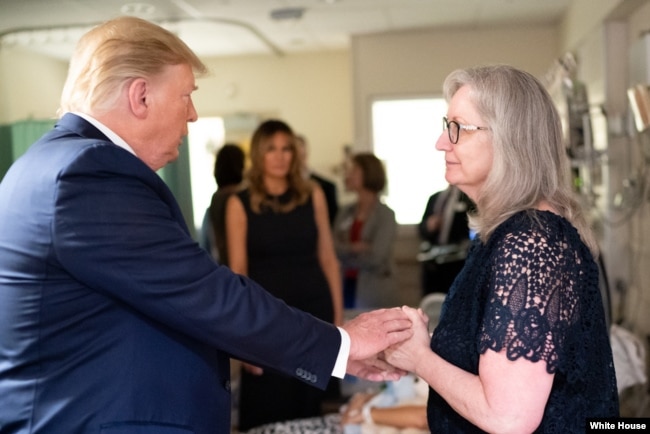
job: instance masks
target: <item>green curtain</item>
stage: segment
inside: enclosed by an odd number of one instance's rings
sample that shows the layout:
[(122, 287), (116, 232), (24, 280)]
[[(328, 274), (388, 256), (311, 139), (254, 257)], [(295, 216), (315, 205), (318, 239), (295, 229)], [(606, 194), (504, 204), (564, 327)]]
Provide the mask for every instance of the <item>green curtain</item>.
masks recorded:
[(179, 150), (179, 158), (174, 162), (169, 164), (161, 169), (157, 172), (169, 187), (178, 202), (184, 216), (187, 225), (193, 238), (196, 239), (196, 230), (194, 222), (191, 183), (189, 149), (186, 137), (183, 143)]
[(7, 125), (1, 125), (0, 128), (0, 182), (10, 166), (14, 160), (13, 155), (13, 151), (11, 135), (11, 126)]
[(8, 125), (0, 126), (0, 181), (12, 163), (18, 158), (26, 152), (28, 148), (46, 132), (50, 130), (55, 124), (56, 120), (24, 120)]

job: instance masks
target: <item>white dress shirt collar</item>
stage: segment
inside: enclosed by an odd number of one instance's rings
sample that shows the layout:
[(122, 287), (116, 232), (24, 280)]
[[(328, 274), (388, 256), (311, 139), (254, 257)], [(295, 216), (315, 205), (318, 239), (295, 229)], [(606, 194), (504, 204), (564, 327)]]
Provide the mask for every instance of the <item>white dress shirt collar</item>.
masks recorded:
[(125, 149), (131, 153), (137, 156), (134, 150), (129, 146), (127, 142), (106, 126), (99, 121), (93, 117), (87, 114), (79, 112), (72, 112), (73, 114), (78, 116), (84, 119), (93, 125), (115, 144)]

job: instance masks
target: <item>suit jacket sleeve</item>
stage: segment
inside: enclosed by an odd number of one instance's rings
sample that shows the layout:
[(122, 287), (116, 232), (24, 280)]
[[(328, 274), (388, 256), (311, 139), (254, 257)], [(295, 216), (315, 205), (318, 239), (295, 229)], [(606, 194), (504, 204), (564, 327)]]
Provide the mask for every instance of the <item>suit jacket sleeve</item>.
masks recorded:
[(249, 279), (232, 273), (227, 267), (218, 265), (190, 237), (177, 204), (169, 190), (159, 177), (134, 156), (111, 144), (87, 147), (59, 174), (52, 230), (57, 259), (84, 286), (102, 293), (151, 320), (155, 327), (170, 328), (195, 340), (227, 352), (235, 357), (298, 377), (306, 370), (317, 375), (301, 379), (321, 388), (327, 387), (340, 345), (340, 334), (336, 328), (305, 313), (289, 307)]

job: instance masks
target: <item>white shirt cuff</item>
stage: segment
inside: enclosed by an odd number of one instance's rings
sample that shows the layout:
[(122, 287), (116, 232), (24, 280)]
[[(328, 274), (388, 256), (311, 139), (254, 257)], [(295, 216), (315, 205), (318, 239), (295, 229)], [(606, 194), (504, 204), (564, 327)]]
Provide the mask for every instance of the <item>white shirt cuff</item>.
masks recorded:
[(334, 368), (332, 372), (332, 376), (342, 379), (345, 377), (349, 355), (351, 342), (348, 334), (343, 328), (337, 327), (341, 335), (341, 343), (338, 354), (336, 362)]

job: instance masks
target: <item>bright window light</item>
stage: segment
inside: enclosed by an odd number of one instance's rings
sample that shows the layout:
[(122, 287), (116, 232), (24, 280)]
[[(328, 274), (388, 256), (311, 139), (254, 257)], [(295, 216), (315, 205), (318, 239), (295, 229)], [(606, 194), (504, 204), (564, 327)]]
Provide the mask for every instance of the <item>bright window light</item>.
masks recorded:
[(435, 144), (442, 131), (442, 117), (446, 115), (447, 109), (446, 101), (441, 98), (421, 98), (423, 99), (377, 100), (372, 104), (372, 132), (375, 155), (383, 161), (386, 168), (388, 181), (387, 194), (385, 198), (386, 204), (395, 211), (398, 224), (416, 224), (420, 222), (428, 199), (431, 194), (446, 188), (444, 153), (435, 149)]
[(194, 224), (197, 229), (201, 228), (203, 219), (211, 200), (212, 195), (216, 190), (216, 182), (213, 174), (216, 152), (224, 143), (225, 132), (223, 119), (218, 117), (199, 118), (195, 123), (189, 123), (188, 141), (190, 165), (190, 170)]

